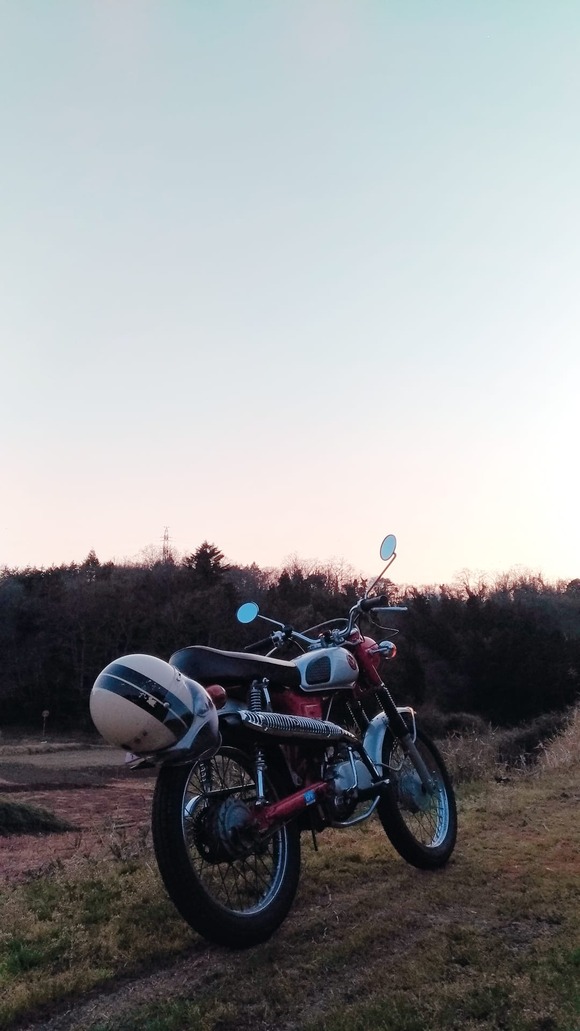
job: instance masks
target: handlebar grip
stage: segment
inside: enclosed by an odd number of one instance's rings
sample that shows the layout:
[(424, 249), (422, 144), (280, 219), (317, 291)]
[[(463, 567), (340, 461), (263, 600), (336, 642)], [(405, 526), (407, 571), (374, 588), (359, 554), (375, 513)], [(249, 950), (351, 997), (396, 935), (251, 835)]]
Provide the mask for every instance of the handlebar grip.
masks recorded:
[(363, 599), (359, 604), (359, 608), (361, 612), (368, 612), (374, 609), (388, 607), (388, 598), (384, 595), (378, 597)]
[(267, 637), (244, 647), (243, 650), (245, 652), (252, 652), (257, 649), (265, 647), (266, 645), (270, 645), (272, 647), (273, 644), (271, 635)]

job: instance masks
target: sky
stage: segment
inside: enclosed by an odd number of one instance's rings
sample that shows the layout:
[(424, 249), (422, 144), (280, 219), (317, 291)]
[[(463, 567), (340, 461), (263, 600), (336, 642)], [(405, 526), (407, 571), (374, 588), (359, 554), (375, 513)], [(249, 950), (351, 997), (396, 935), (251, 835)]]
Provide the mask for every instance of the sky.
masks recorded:
[(168, 534), (181, 555), (209, 539), (234, 563), (280, 566), (289, 554), (375, 570), (382, 536), (396, 532), (399, 552), (392, 579), (418, 584), (451, 582), (464, 569), (491, 574), (519, 567), (566, 580), (580, 575), (579, 503), (580, 267), (580, 6), (573, 0), (107, 0), (0, 0), (0, 343), (3, 387), (0, 408), (0, 567), (81, 562), (92, 548), (101, 560), (132, 558)]

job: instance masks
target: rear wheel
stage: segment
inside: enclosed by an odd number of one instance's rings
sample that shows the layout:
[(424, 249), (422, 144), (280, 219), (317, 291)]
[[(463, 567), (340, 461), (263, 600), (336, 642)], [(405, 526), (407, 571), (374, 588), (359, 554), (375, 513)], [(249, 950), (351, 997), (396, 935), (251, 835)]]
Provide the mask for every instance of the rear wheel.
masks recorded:
[(425, 790), (411, 759), (405, 755), (399, 741), (387, 730), (383, 746), (383, 771), (391, 780), (389, 790), (381, 799), (378, 810), (382, 824), (392, 844), (405, 860), (418, 868), (434, 869), (445, 865), (454, 849), (457, 831), (457, 817), (454, 791), (442, 757), (433, 742), (418, 729), (415, 744), (429, 771), (432, 783), (431, 791)]
[[(162, 878), (170, 897), (185, 920), (206, 939), (234, 948), (244, 948), (265, 940), (275, 931), (287, 914), (296, 893), (300, 868), (300, 835), (296, 823), (282, 826), (265, 837), (257, 834), (252, 819), (252, 808), (256, 795), (252, 760), (244, 750), (223, 745), (211, 759), (180, 767), (162, 767), (158, 777), (153, 803), (152, 825), (155, 853)], [(266, 781), (269, 794), (276, 795), (272, 773)]]

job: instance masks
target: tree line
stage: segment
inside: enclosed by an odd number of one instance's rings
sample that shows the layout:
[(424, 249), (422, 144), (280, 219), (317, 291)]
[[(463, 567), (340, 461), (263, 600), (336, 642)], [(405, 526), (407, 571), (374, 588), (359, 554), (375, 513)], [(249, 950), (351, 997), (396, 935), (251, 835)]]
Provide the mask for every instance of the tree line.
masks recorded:
[[(89, 729), (88, 696), (96, 675), (110, 661), (124, 654), (147, 652), (167, 659), (175, 649), (191, 643), (236, 650), (267, 634), (266, 623), (241, 626), (234, 617), (239, 603), (255, 599), (264, 613), (302, 629), (345, 615), (366, 585), (348, 566), (307, 564), (296, 558), (277, 570), (227, 564), (219, 547), (206, 541), (181, 560), (154, 557), (135, 563), (101, 563), (92, 551), (82, 563), (42, 568), (0, 570), (0, 726), (42, 726), (42, 711), (50, 712), (49, 728)], [(580, 697), (580, 580), (550, 585), (539, 576), (508, 574), (490, 584), (481, 579), (430, 588), (398, 588), (386, 581), (391, 603), (406, 604), (409, 612), (390, 618), (389, 626), (397, 630), (398, 657), (386, 671), (397, 701), (443, 712), (471, 712), (497, 725), (510, 726), (571, 705)], [(393, 636), (392, 630), (369, 625), (368, 633), (377, 638)]]

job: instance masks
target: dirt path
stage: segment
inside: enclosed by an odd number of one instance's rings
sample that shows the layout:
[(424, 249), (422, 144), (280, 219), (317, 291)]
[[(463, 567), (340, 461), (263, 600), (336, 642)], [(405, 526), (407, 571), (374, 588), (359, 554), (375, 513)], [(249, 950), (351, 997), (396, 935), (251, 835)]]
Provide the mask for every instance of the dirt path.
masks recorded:
[(57, 861), (66, 862), (77, 856), (98, 858), (110, 855), (112, 850), (148, 833), (155, 771), (131, 771), (126, 768), (124, 754), (105, 746), (89, 747), (66, 743), (43, 747), (38, 745), (0, 746), (0, 792), (3, 796), (45, 808), (72, 826), (75, 830), (51, 836), (17, 835), (0, 838), (0, 874), (5, 883), (12, 883), (49, 868)]
[(205, 943), (198, 943), (188, 952), (170, 965), (146, 974), (142, 973), (115, 986), (110, 984), (105, 989), (96, 991), (89, 997), (73, 1002), (53, 1016), (17, 1026), (19, 1031), (74, 1031), (100, 1021), (124, 1018), (138, 1005), (166, 1001), (172, 998), (195, 997), (196, 987), (205, 982), (209, 975), (220, 975), (229, 961), (229, 955)]

